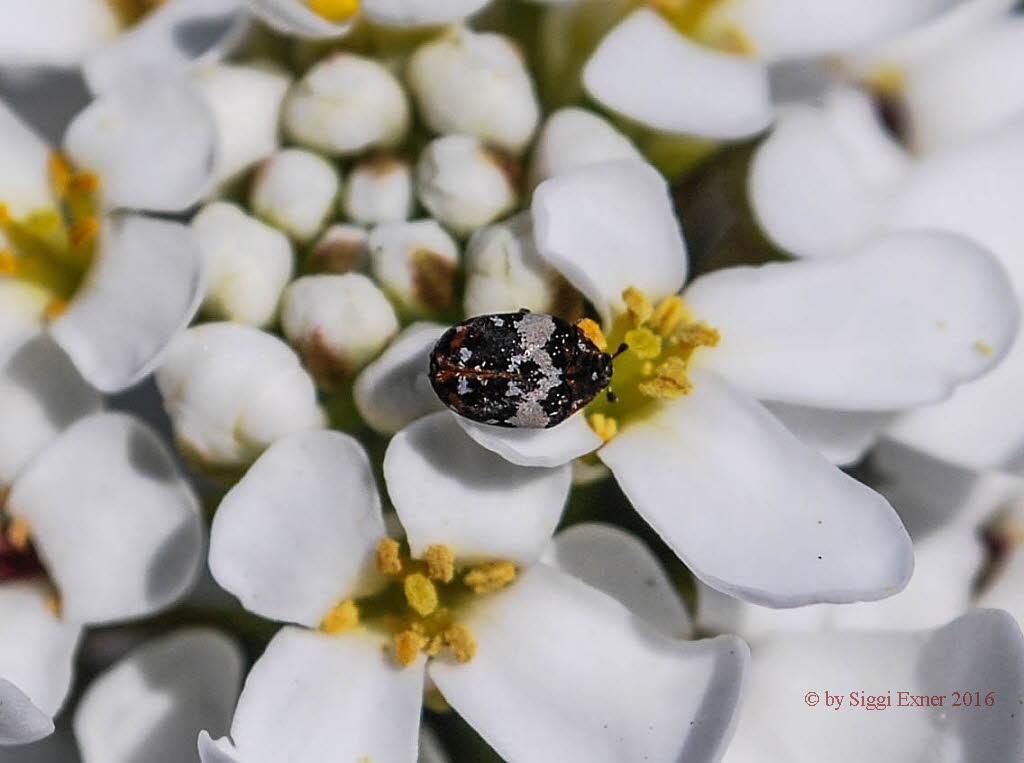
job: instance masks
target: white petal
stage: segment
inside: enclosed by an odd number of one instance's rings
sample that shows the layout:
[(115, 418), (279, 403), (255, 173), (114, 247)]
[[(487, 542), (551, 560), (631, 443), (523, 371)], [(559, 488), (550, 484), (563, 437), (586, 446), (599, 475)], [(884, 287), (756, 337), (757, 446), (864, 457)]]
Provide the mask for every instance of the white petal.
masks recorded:
[(844, 410), (885, 410), (938, 401), (948, 396), (956, 385), (980, 375), (994, 366), (1012, 344), (1020, 315), (1004, 270), (988, 253), (966, 238), (930, 231), (889, 233), (849, 256), (722, 270), (696, 280), (686, 291), (687, 306), (721, 332), (720, 345), (699, 355), (699, 361), (757, 398)]
[(829, 461), (840, 466), (854, 464), (862, 458), (896, 417), (896, 413), (885, 411), (854, 411), (830, 410), (780, 403), (766, 403), (765, 407), (781, 421), (795, 435), (806, 444), (822, 453)]
[(1024, 618), (1024, 547), (1016, 546), (1009, 551), (1006, 557), (1000, 561), (993, 580), (978, 597), (978, 607), (997, 608), (1005, 610), (1017, 619), (1018, 623)]
[(567, 171), (540, 184), (535, 190), (531, 208), (538, 251), (594, 304), (605, 323), (624, 309), (621, 293), (631, 285), (644, 292), (654, 301), (678, 291), (686, 276), (686, 250), (664, 178), (651, 166), (639, 161), (620, 160), (581, 167)]
[(46, 311), (52, 300), (51, 294), (45, 289), (25, 281), (13, 278), (0, 278), (0, 358), (4, 358), (25, 342), (41, 331), (46, 321)]
[(52, 151), (42, 138), (0, 99), (0, 165), (5, 168), (0, 181), (0, 198), (10, 216), (16, 220), (21, 220), (33, 212), (48, 211), (55, 212), (57, 203), (49, 184), (48, 165)]
[(306, 3), (301, 0), (247, 0), (253, 12), (269, 25), (280, 32), (302, 38), (320, 39), (344, 36), (350, 27), (350, 22), (333, 23), (309, 9)]
[(219, 59), (238, 43), (246, 30), (248, 21), (244, 0), (176, 0), (159, 5), (139, 22), (106, 45), (89, 55), (83, 64), (83, 73), (93, 92), (100, 92), (115, 86), (126, 76), (133, 76), (142, 70), (168, 74), (183, 74), (199, 63)]
[(181, 211), (198, 201), (209, 188), (215, 163), (216, 134), (211, 114), (194, 89), (184, 82), (169, 77), (139, 74), (102, 93), (70, 123), (64, 138), (65, 149), (78, 167), (97, 173), (101, 177), (104, 200), (109, 206), (170, 212)]
[(731, 0), (711, 8), (705, 23), (711, 32), (731, 27), (738, 29), (750, 42), (758, 56), (771, 60), (805, 57), (843, 51), (887, 38), (924, 21), (953, 4), (957, 0), (903, 0), (895, 3), (888, 0), (834, 0), (824, 3), (813, 0)]
[(604, 443), (588, 425), (583, 415), (574, 415), (554, 427), (544, 429), (526, 428), (507, 428), (480, 423), (456, 415), (456, 421), (471, 438), (480, 445), (500, 455), (515, 465), (535, 467), (553, 467), (567, 463), (600, 447)]
[(112, 6), (104, 0), (52, 0), (46, 3), (25, 3), (18, 0), (7, 0), (0, 4), (0, 9), (4, 22), (0, 27), (0, 66), (75, 66), (88, 54), (118, 33), (119, 22)]
[(100, 413), (73, 424), (19, 474), (11, 489), (8, 502), (10, 512), (27, 520), (37, 550), (60, 593), (63, 618), (78, 622), (100, 622), (120, 620), (148, 614), (169, 605), (190, 587), (199, 568), (203, 534), (197, 499), (159, 435), (128, 415)]
[(375, 545), (386, 534), (370, 463), (361, 446), (351, 437), (331, 430), (293, 434), (274, 443), (250, 468), (244, 477), (224, 498), (212, 523), (209, 566), (218, 583), (237, 597), (247, 609), (262, 616), (314, 626), (343, 599), (363, 593), (372, 578)]
[(748, 181), (748, 193), (757, 222), (775, 243), (798, 256), (844, 254), (877, 232), (909, 160), (881, 125), (869, 96), (858, 91), (842, 90), (832, 93), (822, 109), (800, 104), (783, 110), (772, 132), (755, 152)]
[(450, 763), (450, 759), (446, 753), (436, 735), (429, 726), (421, 726), (419, 738), (419, 750), (417, 763)]
[(235, 748), (227, 737), (222, 737), (214, 740), (205, 729), (198, 736), (198, 747), (200, 763), (242, 763)]
[(154, 368), (173, 337), (185, 327), (194, 315), (201, 297), (202, 277), (198, 244), (186, 226), (176, 222), (132, 215), (112, 217), (101, 233), (99, 252), (86, 280), (64, 313), (50, 325), (51, 334), (87, 380), (102, 391), (113, 392), (134, 384)]
[(707, 371), (695, 370), (691, 375), (695, 387), (689, 395), (666, 404), (648, 419), (628, 426), (598, 452), (633, 505), (699, 578), (714, 588), (768, 606), (792, 606), (823, 601), (844, 602), (882, 598), (905, 586), (913, 566), (910, 541), (895, 512), (881, 496), (838, 470), (798, 440), (757, 403), (732, 389), (724, 380)]
[[(50, 606), (51, 589), (41, 580), (5, 582), (0, 586), (0, 703), (0, 744), (10, 744), (12, 737), (30, 742), (29, 736), (39, 736), (52, 730), (51, 719), (62, 706), (72, 680), (73, 659), (80, 634), (79, 626), (55, 616)], [(13, 708), (7, 704), (13, 700)]]
[(74, 715), (74, 731), (84, 763), (129, 763), (143, 759), (151, 763), (177, 763), (194, 759), (196, 734), (205, 727), (220, 735), (227, 732), (241, 684), (244, 663), (241, 651), (235, 642), (213, 630), (195, 629), (179, 631), (148, 643), (133, 651), (95, 679), (81, 698)]
[(66, 356), (46, 334), (40, 334), (21, 345), (0, 364), (0, 485), (9, 484), (20, 469), (66, 427), (78, 419), (99, 409), (102, 397), (84, 381)]
[(464, 19), (486, 5), (489, 0), (364, 0), (362, 7), (364, 13), (375, 22), (391, 26), (418, 26), (450, 23)]
[(530, 564), (542, 553), (559, 521), (570, 487), (571, 471), (569, 464), (554, 468), (521, 467), (476, 444), (459, 427), (449, 413), (441, 411), (415, 421), (392, 438), (385, 455), (384, 472), (389, 495), (407, 534), (412, 554), (419, 558), (430, 544), (447, 544), (459, 559), (505, 559)]
[[(1019, 700), (1024, 690), (1024, 652), (1020, 630), (1006, 613), (989, 609), (964, 616), (937, 630), (905, 634), (875, 633), (842, 633), (819, 636), (781, 636), (756, 648), (737, 735), (724, 760), (728, 763), (801, 763), (822, 760), (850, 763), (873, 760), (974, 762), (1019, 760), (1024, 750)], [(943, 696), (942, 706), (898, 706), (901, 690), (909, 695)], [(979, 691), (980, 707), (952, 707), (958, 693)], [(869, 710), (865, 701), (869, 695), (893, 702)], [(805, 704), (804, 695), (810, 691), (818, 693), (818, 705)], [(843, 707), (835, 708), (836, 694), (843, 696)], [(985, 697), (990, 691), (994, 705), (984, 706)], [(826, 689), (834, 705), (826, 708)]]
[(642, 155), (628, 138), (595, 113), (576, 107), (567, 107), (554, 112), (545, 122), (538, 137), (532, 156), (529, 174), (531, 188), (551, 176), (572, 168), (617, 159), (631, 159), (643, 161)]
[(617, 763), (621, 761), (717, 761), (730, 736), (748, 654), (745, 644), (731, 636), (694, 643), (671, 640), (649, 627), (610, 597), (541, 563), (532, 568), (506, 590), (479, 604), (467, 622), (479, 645), (475, 658), (464, 665), (434, 660), (428, 671), (450, 704), (506, 759), (567, 763)]
[(236, 712), (231, 731), (240, 758), (247, 763), (278, 763), (285, 761), (343, 760), (410, 761), (415, 760), (424, 674), (422, 660), (404, 669), (395, 664), (381, 646), (381, 639), (358, 631), (337, 637), (287, 626), (276, 635), (248, 675)]
[(772, 118), (767, 72), (761, 63), (749, 58), (720, 52), (687, 39), (654, 10), (640, 9), (631, 14), (603, 38), (583, 69), (583, 83), (588, 93), (604, 106), (656, 130), (715, 138), (736, 139), (752, 135), (764, 129)]
[(545, 553), (543, 561), (613, 597), (631, 611), (670, 638), (691, 638), (692, 624), (678, 593), (654, 554), (640, 539), (612, 525), (591, 522), (575, 525), (558, 533)]
[(354, 400), (360, 414), (370, 427), (382, 434), (393, 434), (421, 416), (443, 407), (430, 385), (427, 375), (429, 351), (448, 327), (426, 322), (417, 322), (407, 327), (375, 361), (368, 365), (356, 379), (353, 391)]

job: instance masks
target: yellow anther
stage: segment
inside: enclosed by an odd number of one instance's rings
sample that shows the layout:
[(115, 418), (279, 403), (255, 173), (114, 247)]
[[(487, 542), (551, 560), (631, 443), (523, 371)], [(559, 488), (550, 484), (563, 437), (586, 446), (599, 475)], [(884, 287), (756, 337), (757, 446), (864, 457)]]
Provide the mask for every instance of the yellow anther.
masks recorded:
[(428, 576), (433, 580), (448, 584), (454, 578), (455, 566), (455, 559), (454, 554), (448, 546), (443, 544), (433, 544), (427, 547), (425, 554), (428, 570)]
[(53, 321), (62, 315), (68, 308), (69, 302), (66, 300), (58, 298), (53, 298), (47, 305), (44, 311), (44, 316), (47, 321)]
[(0, 202), (0, 226), (8, 226), (11, 222), (11, 217), (8, 209), (6, 205)]
[(58, 593), (54, 592), (47, 597), (45, 605), (48, 611), (55, 617), (59, 618), (62, 614), (62, 602)]
[(425, 636), (415, 630), (409, 629), (395, 634), (393, 638), (394, 651), (394, 655), (397, 662), (404, 667), (413, 664), (416, 660), (420, 652), (427, 645), (427, 640)]
[(647, 322), (653, 314), (654, 309), (650, 301), (643, 292), (636, 288), (631, 286), (622, 293), (622, 297), (625, 303), (634, 325), (638, 326)]
[(101, 181), (99, 176), (94, 173), (77, 173), (71, 179), (69, 189), (70, 193), (82, 195), (95, 193), (101, 186)]
[(642, 327), (629, 330), (625, 333), (624, 340), (631, 352), (641, 359), (648, 360), (658, 357), (662, 351), (662, 338), (646, 327)]
[(704, 346), (709, 347), (717, 346), (720, 340), (720, 333), (702, 321), (695, 323), (690, 323), (678, 330), (675, 335), (678, 339), (680, 343), (692, 348)]
[(308, 0), (308, 7), (316, 14), (333, 23), (345, 22), (355, 16), (360, 10), (359, 0)]
[(99, 219), (94, 216), (88, 216), (75, 221), (70, 230), (70, 243), (73, 248), (80, 248), (92, 242), (98, 233), (100, 228), (100, 224)]
[(607, 339), (599, 325), (590, 318), (582, 318), (575, 324), (591, 341), (599, 350), (604, 351), (607, 349), (608, 345)]
[(0, 250), (0, 275), (14, 276), (18, 273), (17, 261), (13, 253), (8, 250)]
[(390, 538), (384, 538), (378, 544), (376, 550), (376, 563), (378, 570), (388, 575), (399, 575), (402, 571), (402, 564), (400, 556), (400, 547), (398, 542)]
[(588, 422), (592, 430), (600, 437), (602, 441), (607, 442), (614, 438), (618, 431), (617, 419), (601, 413), (594, 413), (588, 418)]
[(981, 340), (979, 340), (974, 343), (976, 350), (982, 354), (987, 356), (993, 354), (993, 348), (987, 343)]
[(16, 550), (23, 551), (28, 547), (29, 539), (29, 525), (25, 520), (19, 517), (13, 517), (6, 527), (5, 532), (8, 541)]
[(319, 629), (331, 635), (336, 635), (349, 630), (359, 624), (359, 609), (353, 600), (347, 599), (330, 611), (322, 620)]
[(49, 160), (48, 169), (50, 185), (54, 193), (58, 198), (62, 198), (67, 195), (73, 176), (73, 171), (71, 166), (67, 159), (61, 154), (52, 154)]
[(650, 321), (651, 328), (662, 336), (670, 336), (683, 319), (687, 317), (687, 311), (683, 300), (678, 296), (670, 296), (660, 301), (656, 307)]
[(644, 376), (649, 376), (653, 374), (654, 370), (654, 364), (650, 361), (645, 361), (641, 367), (641, 374)]
[(889, 65), (878, 67), (867, 76), (867, 84), (873, 90), (883, 95), (894, 96), (900, 96), (905, 90), (907, 79), (907, 74), (905, 70), (896, 66)]
[(432, 614), (437, 608), (439, 600), (437, 591), (432, 582), (425, 576), (419, 573), (414, 573), (407, 576), (404, 581), (403, 588), (406, 600), (410, 607), (423, 617)]
[(482, 594), (494, 592), (500, 590), (516, 579), (517, 571), (515, 565), (509, 562), (493, 562), (479, 565), (473, 568), (464, 576), (464, 584), (469, 587), (477, 594)]
[(442, 635), (446, 644), (453, 652), (458, 662), (463, 663), (469, 662), (475, 656), (477, 649), (477, 643), (469, 630), (463, 626), (459, 625), (454, 625), (444, 631)]
[(692, 385), (687, 376), (686, 363), (680, 358), (672, 356), (656, 367), (653, 378), (638, 383), (638, 390), (645, 396), (657, 399), (673, 399), (684, 396), (690, 392)]
[(721, 51), (747, 57), (755, 55), (756, 47), (752, 38), (740, 27), (730, 24), (716, 31), (706, 42)]

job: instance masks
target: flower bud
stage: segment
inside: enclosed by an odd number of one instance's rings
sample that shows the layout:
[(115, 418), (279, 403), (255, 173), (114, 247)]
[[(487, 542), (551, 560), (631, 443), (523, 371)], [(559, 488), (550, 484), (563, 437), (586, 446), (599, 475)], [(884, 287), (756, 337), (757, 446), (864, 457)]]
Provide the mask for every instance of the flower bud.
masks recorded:
[(206, 291), (203, 303), (203, 312), (214, 318), (261, 327), (270, 325), (274, 320), (282, 291), (292, 277), (293, 255), (291, 244), (283, 233), (244, 213), (236, 204), (218, 201), (206, 205), (192, 221), (191, 226), (199, 243), (206, 274)]
[(376, 61), (349, 53), (336, 53), (313, 66), (286, 97), (283, 116), (286, 131), (296, 142), (331, 155), (353, 155), (374, 147), (389, 147), (401, 142), (409, 126), (409, 108), (405, 94), (396, 77), (386, 68)]
[(418, 221), (389, 223), (379, 226), (371, 232), (368, 241), (372, 274), (377, 282), (407, 316), (426, 316), (435, 315), (450, 308), (453, 298), (455, 277), (458, 264), (458, 251), (455, 242), (435, 220), (427, 219)]
[(342, 206), (345, 216), (357, 222), (368, 225), (407, 220), (412, 213), (413, 197), (411, 171), (407, 162), (391, 154), (380, 153), (357, 164), (349, 175), (342, 195)]
[(417, 192), (419, 200), (433, 216), (463, 236), (495, 220), (514, 207), (517, 200), (517, 194), (508, 170), (497, 153), (488, 149), (476, 138), (466, 135), (449, 135), (433, 141), (424, 149), (417, 165)]
[(367, 266), (367, 242), (368, 234), (365, 228), (355, 225), (338, 223), (328, 227), (306, 255), (306, 270), (311, 273), (326, 273), (341, 274), (364, 270)]
[(281, 322), (284, 333), (320, 386), (329, 389), (336, 388), (378, 355), (399, 329), (398, 320), (390, 303), (381, 291), (370, 279), (360, 274), (350, 273), (343, 275), (316, 275), (299, 278), (286, 289), (282, 302)]
[(291, 348), (275, 336), (252, 327), (228, 323), (208, 323), (193, 327), (180, 334), (171, 345), (155, 377), (180, 448), (192, 464), (208, 473), (232, 475), (249, 464), (275, 440), (291, 433), (323, 427), (326, 419), (318, 405), (314, 383)]
[(299, 149), (290, 148), (279, 151), (262, 164), (254, 177), (250, 199), (251, 207), (263, 219), (301, 242), (309, 241), (320, 231), (333, 207), (339, 190), (340, 180), (334, 167), (319, 155)]
[(458, 25), (442, 36), (419, 47), (410, 60), (408, 71), (409, 81), (427, 125), (436, 133), (465, 133), (514, 154), (523, 152), (539, 121), (539, 107), (531, 79), (520, 52), (512, 41), (498, 34), (474, 32)]
[(558, 274), (540, 258), (536, 249), (529, 212), (524, 212), (505, 221), (477, 230), (468, 241), (465, 254), (466, 286), (464, 298), (464, 309), (467, 316), (504, 312), (513, 312), (521, 308), (539, 312), (553, 312), (560, 280)]
[(557, 111), (548, 118), (542, 128), (533, 151), (529, 172), (529, 184), (531, 188), (551, 176), (572, 168), (614, 159), (634, 159), (643, 161), (644, 157), (628, 138), (599, 116), (582, 108), (568, 107)]
[(256, 162), (272, 154), (280, 145), (278, 129), (281, 105), (292, 78), (282, 71), (269, 65), (239, 65), (213, 64), (202, 69), (195, 75), (195, 82), (200, 95), (211, 111), (216, 126), (217, 138), (216, 167), (213, 180), (219, 183), (230, 180)]

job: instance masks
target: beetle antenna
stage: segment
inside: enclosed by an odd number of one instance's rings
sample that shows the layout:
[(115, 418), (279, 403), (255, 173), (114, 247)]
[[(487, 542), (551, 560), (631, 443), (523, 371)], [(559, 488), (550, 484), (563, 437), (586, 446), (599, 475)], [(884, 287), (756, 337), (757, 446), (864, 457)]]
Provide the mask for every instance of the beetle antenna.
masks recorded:
[(612, 356), (613, 359), (616, 358), (630, 348), (627, 343), (621, 343), (614, 354)]
[(609, 388), (606, 392), (606, 398), (609, 403), (616, 403), (618, 400), (617, 395)]
[(527, 314), (531, 312), (528, 308), (522, 307), (517, 311), (520, 314)]

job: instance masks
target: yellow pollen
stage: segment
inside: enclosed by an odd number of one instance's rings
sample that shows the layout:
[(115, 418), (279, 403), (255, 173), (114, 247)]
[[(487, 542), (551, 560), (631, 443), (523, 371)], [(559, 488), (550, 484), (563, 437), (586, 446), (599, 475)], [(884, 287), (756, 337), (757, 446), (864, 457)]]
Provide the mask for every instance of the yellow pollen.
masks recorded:
[(453, 652), (458, 662), (463, 663), (469, 662), (475, 656), (477, 649), (477, 643), (469, 630), (463, 626), (459, 625), (454, 625), (443, 632), (443, 637), (446, 644)]
[(677, 331), (675, 335), (679, 343), (687, 345), (694, 348), (703, 346), (710, 347), (717, 346), (720, 340), (720, 333), (715, 329), (707, 325), (704, 321), (688, 324)]
[(641, 367), (641, 374), (645, 376), (649, 376), (653, 374), (654, 370), (654, 364), (650, 361), (645, 361)]
[(614, 438), (618, 431), (618, 425), (616, 419), (601, 413), (594, 413), (588, 418), (588, 422), (592, 430), (600, 437), (602, 441), (607, 442)]
[(668, 336), (672, 334), (680, 323), (688, 314), (682, 299), (678, 296), (671, 296), (659, 301), (650, 320), (650, 326), (654, 331), (662, 336)]
[(359, 611), (354, 601), (347, 599), (329, 612), (322, 620), (320, 624), (320, 630), (331, 635), (336, 635), (349, 630), (359, 624)]
[(428, 569), (428, 576), (433, 580), (448, 584), (454, 578), (455, 564), (454, 554), (448, 546), (443, 544), (432, 544), (426, 548), (425, 557)]
[(409, 606), (422, 616), (431, 615), (437, 608), (439, 600), (437, 591), (432, 582), (425, 576), (419, 573), (414, 573), (407, 576), (404, 581), (403, 586), (405, 597)]
[(399, 552), (400, 550), (399, 543), (393, 539), (389, 538), (384, 538), (378, 544), (376, 550), (376, 563), (378, 570), (388, 575), (399, 575), (402, 571), (402, 564)]
[(644, 293), (635, 287), (631, 286), (623, 292), (622, 297), (635, 326), (639, 326), (647, 322), (653, 314), (654, 309), (651, 303)]
[(993, 354), (993, 348), (987, 343), (981, 340), (977, 340), (974, 345), (977, 351), (986, 356)]
[(8, 250), (0, 250), (0, 275), (14, 276), (18, 273), (17, 261), (13, 253)]
[(587, 318), (582, 318), (575, 324), (591, 341), (599, 350), (604, 351), (608, 348), (608, 342), (600, 326), (594, 320)]
[(394, 635), (393, 639), (394, 651), (394, 655), (397, 662), (404, 667), (408, 666), (414, 663), (419, 653), (427, 644), (427, 638), (420, 633), (412, 629), (407, 629)]
[(649, 360), (658, 357), (662, 351), (662, 339), (647, 327), (642, 327), (629, 330), (625, 334), (624, 341), (632, 352), (640, 359)]
[(58, 318), (67, 310), (69, 303), (67, 300), (57, 298), (53, 298), (47, 305), (44, 311), (44, 316), (47, 321), (52, 321)]
[(345, 22), (355, 16), (360, 10), (359, 0), (308, 0), (308, 7), (316, 14), (333, 23)]
[(58, 198), (62, 198), (67, 195), (73, 176), (73, 171), (69, 162), (62, 154), (52, 154), (49, 160), (48, 167), (50, 185), (54, 193)]
[(96, 236), (99, 231), (100, 223), (98, 219), (94, 216), (88, 216), (75, 221), (71, 227), (70, 236), (70, 243), (73, 248), (80, 248), (91, 242)]
[(479, 565), (473, 568), (464, 576), (464, 584), (469, 587), (477, 594), (491, 593), (502, 589), (515, 580), (517, 573), (516, 566), (509, 562), (493, 562)]
[(655, 369), (653, 378), (639, 383), (638, 388), (643, 395), (657, 399), (672, 399), (684, 396), (692, 389), (692, 385), (688, 378), (686, 364), (682, 359), (675, 356), (670, 356)]
[(5, 226), (11, 224), (11, 218), (7, 206), (0, 201), (0, 226)]
[(13, 517), (5, 530), (5, 534), (10, 544), (18, 551), (22, 551), (27, 548), (29, 540), (29, 525), (23, 518), (17, 517)]
[(99, 176), (93, 173), (80, 173), (72, 176), (68, 190), (71, 194), (89, 194), (94, 193), (99, 190), (101, 183)]

